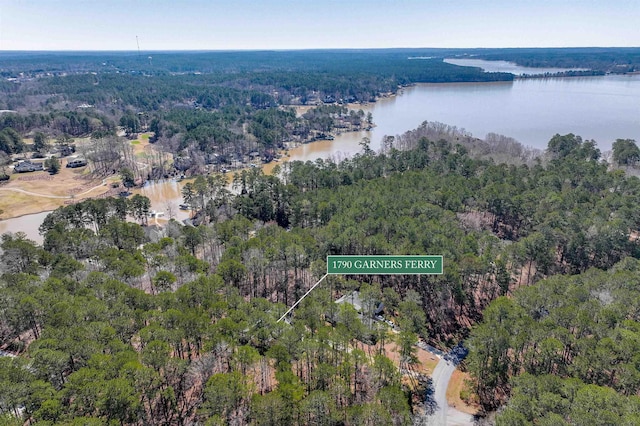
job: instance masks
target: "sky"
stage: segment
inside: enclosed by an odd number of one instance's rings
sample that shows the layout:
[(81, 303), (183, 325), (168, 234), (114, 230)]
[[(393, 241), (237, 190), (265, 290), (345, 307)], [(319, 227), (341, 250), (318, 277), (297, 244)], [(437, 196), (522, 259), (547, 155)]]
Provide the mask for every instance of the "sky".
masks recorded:
[(138, 50), (219, 50), (423, 47), (462, 48), (485, 47), (517, 47), (640, 46), (640, 0), (306, 0), (0, 0), (0, 50)]

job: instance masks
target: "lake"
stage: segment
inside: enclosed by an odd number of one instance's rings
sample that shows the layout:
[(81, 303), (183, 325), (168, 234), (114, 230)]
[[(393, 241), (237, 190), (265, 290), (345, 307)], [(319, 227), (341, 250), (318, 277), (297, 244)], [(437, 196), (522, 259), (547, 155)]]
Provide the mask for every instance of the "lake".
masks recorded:
[[(598, 77), (519, 79), (509, 82), (437, 84), (421, 84), (405, 88), (396, 96), (381, 99), (373, 104), (356, 106), (372, 113), (376, 126), (372, 130), (338, 135), (333, 141), (320, 141), (290, 149), (288, 160), (342, 159), (361, 151), (360, 143), (365, 136), (371, 139), (371, 149), (378, 150), (385, 135), (397, 135), (417, 127), (424, 121), (436, 121), (461, 128), (480, 138), (491, 132), (511, 137), (530, 147), (544, 150), (553, 134), (575, 133), (585, 139), (594, 139), (602, 151), (610, 150), (613, 142), (618, 138), (640, 139), (640, 75), (611, 75)], [(152, 199), (152, 209), (182, 218), (188, 213), (178, 211), (176, 207), (181, 201), (180, 185), (173, 181), (150, 184), (140, 192)], [(40, 243), (37, 229), (44, 216), (40, 214), (0, 221), (0, 232), (23, 231)], [(273, 163), (264, 167), (267, 173), (278, 163)]]
[(1, 221), (0, 222), (0, 234), (11, 232), (24, 232), (28, 238), (40, 244), (43, 242), (43, 238), (39, 233), (38, 229), (45, 219), (49, 212), (41, 212), (34, 214), (26, 215)]
[(610, 75), (597, 77), (589, 77), (518, 79), (512, 82), (430, 84), (421, 84), (403, 89), (399, 95), (381, 99), (374, 104), (361, 106), (364, 110), (372, 113), (376, 126), (370, 132), (359, 132), (340, 135), (332, 141), (323, 141), (298, 147), (290, 151), (291, 159), (311, 160), (333, 156), (340, 159), (360, 151), (360, 142), (364, 136), (370, 138), (372, 149), (378, 149), (385, 135), (397, 135), (418, 127), (424, 120), (445, 123), (465, 130), (480, 138), (484, 138), (487, 133), (497, 133), (514, 138), (526, 146), (539, 149), (546, 149), (549, 139), (555, 134), (575, 133), (585, 139), (594, 139), (602, 151), (610, 150), (613, 142), (619, 138), (628, 138), (640, 141), (640, 75)]

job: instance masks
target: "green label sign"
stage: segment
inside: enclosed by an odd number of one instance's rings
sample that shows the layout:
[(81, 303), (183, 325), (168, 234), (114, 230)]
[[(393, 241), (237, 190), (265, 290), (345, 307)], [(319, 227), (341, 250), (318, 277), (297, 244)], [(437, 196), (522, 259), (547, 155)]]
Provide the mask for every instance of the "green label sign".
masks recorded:
[(327, 256), (327, 274), (433, 274), (443, 274), (443, 259), (442, 255), (436, 256), (409, 255), (407, 256), (369, 256), (347, 255), (337, 255), (333, 256)]

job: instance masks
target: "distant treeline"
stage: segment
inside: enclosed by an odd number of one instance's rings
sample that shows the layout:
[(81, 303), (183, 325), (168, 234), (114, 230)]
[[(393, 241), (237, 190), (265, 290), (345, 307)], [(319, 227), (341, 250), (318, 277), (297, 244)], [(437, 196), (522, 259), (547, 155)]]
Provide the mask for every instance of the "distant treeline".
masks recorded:
[[(96, 72), (114, 72), (156, 74), (173, 73), (234, 74), (275, 72), (303, 72), (337, 74), (348, 74), (361, 73), (382, 75), (399, 72), (419, 75), (428, 67), (407, 59), (411, 57), (431, 57), (438, 62), (445, 57), (466, 52), (461, 50), (449, 49), (402, 49), (352, 50), (331, 50), (212, 52), (159, 51), (140, 54), (134, 52), (0, 52), (1, 61), (0, 72), (4, 77), (18, 77), (30, 74), (47, 73), (60, 74)], [(460, 70), (464, 73), (470, 70)]]
[(640, 67), (640, 48), (602, 48), (590, 47), (588, 48), (534, 48), (512, 49), (487, 49), (483, 51), (476, 52), (476, 59), (495, 60), (503, 60), (513, 62), (521, 66), (534, 67), (580, 68), (607, 73), (625, 73), (638, 71)]
[(640, 48), (606, 48), (586, 47), (581, 48), (437, 49), (430, 48), (386, 49), (301, 50), (297, 51), (207, 51), (97, 52), (0, 52), (0, 74), (6, 77), (19, 77), (20, 74), (106, 72), (138, 72), (148, 74), (175, 73), (208, 73), (287, 72), (356, 73), (361, 72), (383, 75), (402, 68), (401, 75), (406, 73), (419, 75), (424, 61), (406, 61), (410, 57), (430, 58), (438, 61), (447, 57), (471, 56), (482, 59), (511, 61), (523, 66), (542, 67), (587, 68), (613, 72), (623, 72), (620, 65), (627, 65), (636, 70), (640, 62)]

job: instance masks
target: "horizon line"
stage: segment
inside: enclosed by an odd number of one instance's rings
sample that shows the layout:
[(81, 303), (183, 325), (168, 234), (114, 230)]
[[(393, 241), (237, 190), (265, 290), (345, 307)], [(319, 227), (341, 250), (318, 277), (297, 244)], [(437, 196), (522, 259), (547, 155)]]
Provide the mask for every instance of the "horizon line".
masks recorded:
[(531, 46), (509, 47), (320, 47), (298, 48), (248, 48), (226, 49), (147, 49), (138, 51), (137, 49), (38, 49), (0, 49), (0, 53), (84, 53), (89, 52), (112, 53), (166, 52), (187, 53), (213, 53), (236, 52), (281, 52), (304, 51), (368, 50), (372, 51), (377, 50), (484, 50), (490, 50), (494, 49), (505, 50), (540, 49), (640, 49), (640, 46), (593, 46)]

